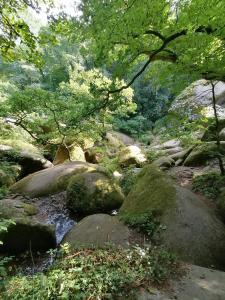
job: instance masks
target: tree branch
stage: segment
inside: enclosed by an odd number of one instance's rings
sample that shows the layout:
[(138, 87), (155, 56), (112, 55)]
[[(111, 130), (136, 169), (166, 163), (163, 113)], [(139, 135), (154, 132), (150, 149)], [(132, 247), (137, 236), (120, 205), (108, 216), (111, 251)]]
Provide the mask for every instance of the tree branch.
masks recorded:
[[(112, 94), (120, 92), (125, 89), (129, 88), (134, 82), (146, 69), (152, 61), (156, 59), (156, 55), (162, 52), (163, 51), (165, 51), (165, 49), (169, 43), (170, 43), (179, 37), (185, 34), (185, 30), (180, 31), (182, 32), (178, 32), (169, 36), (166, 38), (164, 40), (163, 44), (159, 48), (155, 50), (150, 54), (149, 58), (139, 72), (134, 75), (134, 76), (129, 83), (117, 89), (108, 91), (110, 95), (111, 94)], [(167, 49), (166, 51), (168, 51)]]

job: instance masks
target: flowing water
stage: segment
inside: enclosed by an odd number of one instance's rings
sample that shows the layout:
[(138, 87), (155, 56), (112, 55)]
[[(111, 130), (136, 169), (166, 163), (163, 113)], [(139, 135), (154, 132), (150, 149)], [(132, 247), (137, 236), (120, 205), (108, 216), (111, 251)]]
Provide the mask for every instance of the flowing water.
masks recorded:
[[(55, 226), (55, 230), (57, 245), (59, 245), (62, 240), (64, 236), (76, 223), (73, 216), (70, 213), (70, 212), (66, 206), (66, 193), (62, 192), (57, 194), (45, 197), (41, 197), (32, 199), (27, 199), (27, 203), (33, 203), (39, 210), (37, 217), (40, 220), (44, 223), (51, 224)], [(57, 254), (55, 253), (58, 251), (49, 251), (44, 253), (38, 252), (40, 251), (34, 252), (29, 251), (17, 256), (13, 259), (12, 264), (14, 264), (17, 271), (20, 270), (24, 274), (29, 275), (33, 275), (34, 273), (44, 271), (48, 269), (54, 261)]]
[(64, 236), (72, 227), (75, 223), (75, 222), (68, 209), (66, 206), (66, 196), (65, 192), (63, 192), (58, 194), (50, 196), (32, 199), (32, 202), (38, 207), (39, 211), (38, 217), (41, 219), (44, 219), (46, 223), (50, 224), (55, 225), (55, 228), (57, 245), (61, 242)]

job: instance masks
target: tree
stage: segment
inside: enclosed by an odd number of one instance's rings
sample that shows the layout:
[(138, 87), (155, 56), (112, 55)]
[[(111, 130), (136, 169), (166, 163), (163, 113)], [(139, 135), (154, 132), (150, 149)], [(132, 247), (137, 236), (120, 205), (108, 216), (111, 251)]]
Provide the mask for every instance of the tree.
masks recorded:
[(225, 2), (222, 0), (213, 1), (203, 0), (188, 0), (172, 1), (164, 0), (160, 1), (156, 0), (148, 1), (125, 0), (106, 1), (98, 0), (94, 1), (88, 0), (83, 0), (81, 6), (83, 14), (80, 25), (83, 29), (83, 36), (92, 42), (92, 48), (95, 54), (96, 63), (104, 63), (110, 65), (115, 64), (114, 73), (114, 77), (119, 76), (121, 77), (128, 73), (135, 63), (142, 61), (143, 64), (139, 71), (132, 77), (126, 85), (117, 87), (114, 92), (119, 91), (128, 87), (146, 70), (150, 64), (158, 60), (163, 61), (167, 64), (173, 64), (177, 70), (181, 73), (192, 71), (197, 77), (201, 78), (221, 80), (225, 80), (225, 56), (224, 47), (225, 29), (224, 25), (225, 13)]
[(225, 175), (225, 171), (222, 158), (221, 155), (221, 146), (219, 132), (219, 120), (217, 112), (216, 103), (215, 86), (217, 84), (212, 81), (211, 82), (212, 92), (212, 103), (214, 114), (215, 123), (216, 141), (217, 146), (218, 150), (218, 156), (217, 154), (220, 169), (221, 173), (221, 175)]
[(41, 8), (40, 5), (44, 3), (52, 6), (52, 0), (2, 0), (0, 4), (0, 53), (4, 59), (11, 60), (18, 59), (25, 55), (29, 61), (34, 62), (38, 65), (42, 64), (41, 58), (37, 51), (37, 45), (40, 40), (31, 30), (28, 24), (23, 20), (22, 13), (25, 12), (29, 7), (39, 13)]
[(125, 114), (134, 110), (136, 106), (132, 101), (133, 92), (131, 88), (114, 96), (107, 97), (101, 93), (102, 89), (108, 89), (111, 84), (111, 80), (105, 76), (97, 69), (87, 70), (79, 64), (74, 64), (74, 68), (69, 75), (70, 80), (67, 82), (62, 82), (56, 91), (50, 91), (35, 87), (27, 87), (23, 90), (15, 91), (3, 104), (1, 108), (1, 116), (6, 117), (10, 117), (11, 122), (27, 131), (34, 140), (41, 144), (53, 143), (54, 144), (65, 144), (70, 137), (74, 138), (78, 133), (85, 132), (90, 136), (97, 132), (107, 118), (111, 118), (115, 114)]

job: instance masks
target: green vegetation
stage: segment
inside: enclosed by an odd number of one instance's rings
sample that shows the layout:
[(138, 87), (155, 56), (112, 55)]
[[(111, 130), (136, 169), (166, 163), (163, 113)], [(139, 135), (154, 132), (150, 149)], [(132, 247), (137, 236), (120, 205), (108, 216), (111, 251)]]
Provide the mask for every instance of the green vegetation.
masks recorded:
[[(220, 120), (219, 112), (220, 98), (216, 95), (218, 82), (225, 81), (225, 53), (224, 49), (225, 31), (225, 1), (193, 0), (128, 0), (124, 1), (80, 0), (74, 15), (72, 5), (65, 11), (63, 5), (71, 1), (41, 0), (2, 0), (0, 6), (0, 200), (3, 204), (10, 187), (16, 180), (28, 174), (23, 170), (27, 154), (37, 155), (37, 161), (47, 158), (55, 163), (54, 159), (57, 149), (64, 149), (66, 160), (71, 161), (73, 147), (79, 147), (79, 161), (86, 155), (93, 167), (83, 162), (84, 168), (70, 181), (66, 164), (64, 172), (45, 187), (45, 176), (37, 177), (37, 187), (43, 183), (42, 191), (47, 197), (50, 192), (67, 190), (68, 206), (73, 212), (86, 215), (120, 209), (119, 214), (126, 224), (151, 237), (161, 228), (157, 218), (176, 204), (176, 188), (168, 176), (153, 165), (145, 166), (139, 174), (135, 174), (134, 165), (141, 167), (145, 164), (144, 159), (128, 158), (129, 146), (137, 145), (136, 149), (145, 152), (149, 163), (170, 152), (171, 148), (160, 151), (161, 144), (171, 139), (179, 140), (173, 158), (163, 157), (164, 164), (192, 166), (204, 165), (208, 160), (218, 161), (222, 175), (212, 173), (195, 177), (192, 189), (217, 202), (224, 213), (224, 196), (220, 189), (225, 188), (223, 160), (224, 145), (220, 140), (221, 131), (225, 126)], [(96, 250), (85, 249), (76, 253), (65, 251), (47, 272), (28, 277), (18, 274), (7, 278), (4, 267), (7, 257), (0, 261), (0, 277), (4, 277), (6, 299), (109, 299), (119, 295), (124, 296), (130, 289), (147, 286), (153, 282), (160, 282), (167, 278), (172, 270), (174, 262), (169, 253), (157, 248), (134, 249), (114, 251), (110, 249)], [(211, 93), (213, 116), (209, 117), (197, 100), (207, 100), (207, 95), (197, 95), (195, 81), (201, 79), (202, 85), (210, 87), (207, 92)], [(0, 220), (0, 233), (11, 224), (11, 220)], [(28, 178), (17, 185), (19, 192), (28, 182), (27, 189), (32, 188)], [(111, 136), (111, 141), (106, 135), (119, 130), (121, 139)], [(84, 144), (88, 138), (92, 142), (90, 147)], [(34, 212), (27, 207), (28, 217)], [(120, 186), (127, 197), (124, 201)], [(179, 94), (186, 86), (185, 93)], [(122, 160), (123, 150), (126, 157)], [(179, 157), (180, 152), (185, 156)]]
[(69, 299), (73, 294), (73, 299), (103, 299), (107, 298), (111, 299), (115, 296), (124, 296), (130, 293), (132, 289), (145, 286), (155, 282), (161, 283), (174, 271), (175, 263), (174, 257), (164, 250), (159, 248), (141, 248), (137, 247), (129, 250), (118, 249), (117, 251), (110, 249), (97, 250), (89, 249), (82, 250), (76, 253), (70, 253), (67, 248), (66, 254), (61, 253), (61, 256), (46, 274), (37, 274), (30, 278), (20, 275), (8, 280), (6, 285), (7, 293), (5, 293), (5, 299), (64, 299)]
[[(18, 175), (15, 164), (12, 159), (12, 162), (10, 162), (4, 159), (2, 161), (0, 157), (0, 199), (4, 197), (8, 192), (8, 191), (9, 186), (15, 183), (16, 179)], [(10, 158), (5, 157), (8, 159)]]
[[(157, 169), (154, 165), (148, 165), (150, 166), (145, 166), (141, 172), (138, 176), (137, 182), (132, 189), (125, 200), (120, 210), (121, 215), (124, 216), (129, 217), (142, 215), (144, 213), (159, 215), (168, 209), (174, 206), (175, 202), (176, 191), (174, 186), (172, 182), (168, 176), (161, 171)], [(153, 191), (149, 196), (149, 189)]]
[(137, 216), (130, 216), (121, 217), (122, 221), (130, 227), (136, 229), (137, 231), (142, 233), (148, 236), (148, 237), (153, 238), (155, 234), (159, 232), (162, 227), (153, 214), (154, 213), (144, 213)]
[(124, 173), (120, 183), (122, 189), (125, 195), (128, 195), (131, 190), (136, 182), (138, 177), (138, 174), (134, 172), (135, 171), (131, 168), (128, 168)]
[(194, 191), (202, 193), (202, 194), (208, 198), (213, 200), (217, 199), (219, 195), (222, 188), (225, 187), (225, 177), (217, 173), (209, 173), (207, 174), (199, 175), (195, 177), (194, 178), (192, 187)]
[[(5, 232), (6, 232), (8, 227), (11, 225), (15, 225), (15, 222), (13, 220), (7, 219), (0, 219), (0, 233)], [(2, 241), (0, 241), (0, 244), (2, 244)]]

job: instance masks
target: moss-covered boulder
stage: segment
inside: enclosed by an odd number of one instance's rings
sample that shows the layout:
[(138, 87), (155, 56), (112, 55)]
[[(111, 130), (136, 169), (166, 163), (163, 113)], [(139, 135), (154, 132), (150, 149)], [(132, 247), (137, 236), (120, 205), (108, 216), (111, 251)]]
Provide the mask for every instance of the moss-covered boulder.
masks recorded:
[[(205, 165), (209, 160), (214, 159), (217, 155), (218, 157), (218, 148), (216, 144), (216, 142), (208, 142), (197, 145), (193, 150), (192, 150), (185, 160), (184, 163), (185, 166), (198, 166)], [(221, 154), (225, 154), (225, 143), (223, 142), (221, 142)]]
[(129, 217), (134, 216), (139, 216), (144, 213), (153, 213), (166, 228), (161, 234), (161, 241), (170, 249), (179, 255), (179, 257), (186, 261), (208, 267), (213, 265), (219, 268), (225, 268), (225, 256), (221, 254), (225, 252), (225, 229), (224, 225), (217, 217), (213, 210), (207, 207), (205, 203), (189, 190), (175, 186), (168, 176), (157, 169), (153, 164), (144, 168), (140, 174), (137, 182), (124, 202), (120, 210), (121, 216)]
[(52, 163), (46, 159), (44, 157), (34, 146), (29, 144), (30, 143), (22, 143), (22, 147), (19, 142), (19, 144), (21, 148), (1, 144), (0, 147), (0, 159), (7, 161), (11, 163), (19, 164), (21, 166), (20, 177), (24, 177), (28, 175), (37, 171), (52, 167)]
[(176, 191), (169, 177), (159, 170), (154, 164), (145, 166), (143, 170), (138, 174), (137, 182), (131, 190), (124, 202), (120, 210), (120, 214), (123, 214), (131, 216), (137, 216), (143, 213), (152, 212), (159, 213), (159, 214), (163, 213), (165, 209), (170, 208), (175, 204), (175, 199)]
[(172, 157), (168, 156), (164, 156), (162, 157), (161, 157), (155, 160), (153, 164), (163, 170), (169, 169), (170, 168), (175, 165), (175, 161)]
[(131, 165), (135, 165), (138, 167), (142, 165), (148, 160), (146, 158), (139, 147), (134, 145), (132, 145), (124, 148), (119, 152), (118, 157), (119, 164), (124, 167), (127, 167)]
[(26, 199), (15, 197), (17, 198), (9, 198), (0, 200), (0, 210), (1, 214), (0, 217), (7, 220), (12, 220), (16, 223), (9, 226), (7, 231), (0, 232), (0, 240), (3, 241), (3, 245), (0, 247), (0, 251), (19, 252), (31, 249), (34, 250), (45, 250), (54, 247), (56, 244), (54, 227), (45, 223), (37, 218), (38, 209), (33, 205), (29, 204)]
[(104, 174), (99, 172), (90, 172), (77, 175), (72, 177), (67, 188), (67, 193), (68, 205), (75, 213), (85, 215), (96, 213), (107, 212), (117, 209), (122, 205), (124, 197), (121, 191), (120, 187)]
[(11, 187), (11, 191), (15, 193), (24, 194), (34, 198), (35, 197), (44, 196), (57, 193), (66, 190), (69, 181), (72, 176), (78, 174), (92, 171), (96, 169), (95, 165), (90, 164), (83, 162), (69, 162), (67, 163), (61, 164), (29, 175), (17, 182)]
[(84, 248), (91, 247), (95, 248), (109, 246), (123, 247), (127, 248), (133, 240), (134, 243), (133, 232), (126, 226), (116, 217), (105, 214), (96, 214), (84, 218), (69, 231), (62, 240), (62, 244), (69, 243), (72, 249)]
[(114, 131), (111, 131), (106, 133), (106, 138), (110, 144), (111, 144), (118, 147), (122, 146), (126, 146), (133, 145), (135, 143), (134, 139), (127, 135), (123, 133)]

